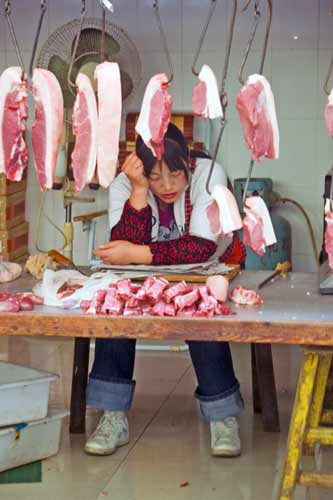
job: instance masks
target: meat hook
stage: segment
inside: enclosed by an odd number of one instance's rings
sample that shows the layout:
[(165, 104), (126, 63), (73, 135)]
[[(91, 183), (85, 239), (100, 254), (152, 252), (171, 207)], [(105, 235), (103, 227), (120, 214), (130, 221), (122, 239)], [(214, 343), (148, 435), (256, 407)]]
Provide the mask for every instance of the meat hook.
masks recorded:
[(226, 118), (226, 112), (228, 104), (227, 93), (225, 89), (227, 80), (230, 57), (236, 17), (237, 11), (237, 0), (233, 0), (233, 7), (229, 27), (226, 51), (225, 56), (222, 76), (221, 93), (220, 95), (223, 113), (221, 120), (221, 125), (220, 130), (214, 151), (209, 173), (206, 184), (206, 190), (209, 195), (212, 194), (209, 186), (213, 172), (216, 162), (217, 156), (227, 121)]
[(324, 84), (324, 90), (327, 95), (329, 95), (331, 91), (331, 90), (328, 86), (330, 78), (332, 73), (333, 65), (333, 57), (331, 56), (329, 67), (327, 73)]
[[(245, 81), (243, 77), (243, 73), (246, 62), (254, 40), (257, 29), (261, 16), (259, 0), (255, 0), (254, 5), (254, 23), (245, 52), (243, 60), (241, 66), (239, 74), (239, 80), (242, 85), (244, 85)], [(267, 0), (268, 8), (268, 13), (264, 43), (262, 52), (258, 74), (262, 74), (267, 52), (267, 49), (271, 26), (272, 16), (272, 0)], [(249, 183), (252, 175), (254, 165), (254, 161), (255, 160), (251, 159), (244, 189), (243, 196), (243, 205), (245, 205)], [(248, 0), (245, 6), (243, 7), (242, 12), (246, 11), (250, 4), (252, 0)]]
[(154, 0), (153, 6), (155, 13), (156, 18), (158, 27), (159, 29), (161, 38), (168, 64), (170, 73), (170, 75), (168, 79), (168, 83), (169, 85), (172, 81), (174, 76), (174, 72), (170, 54), (167, 43), (166, 38), (161, 19), (159, 12), (159, 9), (158, 0)]
[(207, 19), (202, 31), (199, 41), (192, 65), (192, 73), (196, 76), (200, 75), (198, 70), (196, 70), (196, 64), (199, 57), (208, 28), (214, 11), (217, 4), (217, 0), (211, 0), (211, 3)]
[(75, 96), (75, 93), (73, 89), (77, 88), (76, 87), (75, 83), (72, 82), (71, 77), (78, 47), (78, 45), (83, 26), (84, 19), (87, 11), (86, 8), (86, 0), (82, 0), (81, 16), (80, 18), (78, 31), (75, 40), (72, 57), (70, 65), (67, 76), (67, 81), (69, 89), (73, 96)]
[[(248, 44), (245, 51), (238, 78), (241, 84), (244, 85), (245, 81), (243, 74), (244, 68), (255, 37), (258, 25), (261, 17), (260, 4), (259, 0), (255, 0), (254, 7), (254, 23), (249, 39)], [(267, 0), (268, 8), (268, 13), (266, 27), (265, 38), (261, 57), (259, 69), (258, 73), (262, 74), (267, 52), (268, 41), (270, 33), (272, 17), (272, 0)], [(242, 12), (246, 11), (250, 4), (252, 0), (248, 0), (248, 1), (242, 10)]]
[(34, 63), (40, 34), (43, 21), (47, 8), (47, 0), (41, 0), (40, 8), (41, 10), (36, 35), (34, 41), (32, 53), (29, 66), (29, 77), (32, 78), (33, 68)]
[(4, 0), (4, 5), (6, 18), (10, 33), (11, 38), (21, 67), (22, 69), (22, 80), (26, 74), (25, 67), (20, 49), (15, 32), (15, 31), (11, 18), (11, 4), (10, 0)]

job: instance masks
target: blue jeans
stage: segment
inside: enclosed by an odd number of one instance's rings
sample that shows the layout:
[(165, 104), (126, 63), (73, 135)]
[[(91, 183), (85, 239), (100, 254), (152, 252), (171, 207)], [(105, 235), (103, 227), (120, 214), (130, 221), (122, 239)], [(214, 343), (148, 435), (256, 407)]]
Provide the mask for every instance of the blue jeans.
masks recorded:
[[(224, 342), (209, 341), (187, 341), (198, 384), (195, 392), (195, 396), (199, 401), (202, 416), (207, 421), (219, 421), (231, 416), (237, 416), (242, 410), (244, 406), (239, 389), (239, 383), (235, 377), (229, 344)], [(90, 374), (87, 392), (87, 404), (106, 410), (123, 411), (129, 411), (134, 393), (135, 383), (133, 376), (135, 357), (135, 349), (136, 339), (96, 339), (95, 358), (92, 370)]]

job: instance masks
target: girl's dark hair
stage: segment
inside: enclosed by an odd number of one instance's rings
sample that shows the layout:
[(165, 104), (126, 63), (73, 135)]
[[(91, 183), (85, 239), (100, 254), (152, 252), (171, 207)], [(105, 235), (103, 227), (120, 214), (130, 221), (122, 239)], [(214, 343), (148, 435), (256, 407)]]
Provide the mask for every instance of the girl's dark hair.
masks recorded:
[[(187, 146), (185, 138), (182, 133), (174, 124), (170, 123), (164, 138), (164, 152), (162, 159), (167, 165), (170, 171), (183, 170), (187, 178), (189, 178), (189, 158), (194, 157), (209, 158), (209, 156), (202, 152), (192, 151), (190, 152)], [(151, 150), (145, 145), (140, 135), (138, 137), (136, 143), (136, 153), (143, 163), (145, 175), (149, 177), (153, 168), (157, 161)]]

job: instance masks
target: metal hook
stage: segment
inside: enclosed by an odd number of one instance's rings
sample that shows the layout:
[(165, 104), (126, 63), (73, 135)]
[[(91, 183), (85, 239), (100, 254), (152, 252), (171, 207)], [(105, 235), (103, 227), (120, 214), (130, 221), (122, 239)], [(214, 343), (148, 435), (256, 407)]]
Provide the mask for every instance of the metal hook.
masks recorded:
[(199, 74), (195, 67), (201, 51), (206, 34), (214, 11), (217, 4), (217, 0), (211, 0), (211, 4), (207, 19), (202, 31), (199, 41), (198, 47), (196, 52), (194, 58), (192, 65), (192, 73), (196, 76), (200, 75)]
[(84, 19), (86, 14), (86, 1), (82, 0), (82, 4), (81, 15), (79, 25), (79, 27), (75, 40), (72, 57), (70, 65), (67, 76), (67, 81), (69, 89), (73, 96), (75, 97), (75, 93), (73, 89), (76, 89), (76, 85), (72, 82), (71, 77), (72, 72), (76, 56), (79, 41), (83, 26)]
[[(257, 29), (261, 16), (259, 4), (259, 0), (255, 0), (254, 7), (254, 16), (255, 20), (245, 52), (243, 60), (241, 66), (239, 74), (239, 80), (242, 85), (244, 85), (245, 81), (243, 77), (243, 73), (246, 62), (254, 40)], [(272, 0), (267, 0), (268, 8), (269, 11), (266, 25), (266, 29), (264, 43), (260, 63), (258, 74), (262, 74), (267, 52), (268, 42), (271, 27), (272, 15)], [(254, 160), (251, 158), (249, 167), (243, 194), (243, 207), (245, 205), (249, 183), (251, 179), (252, 174), (254, 165)], [(250, 4), (252, 0), (248, 0), (248, 1), (242, 10), (242, 12), (246, 11)]]
[(164, 50), (167, 60), (169, 66), (170, 74), (168, 81), (168, 85), (172, 82), (174, 75), (173, 67), (169, 51), (167, 44), (166, 38), (162, 23), (161, 18), (159, 13), (158, 0), (154, 0), (153, 7), (155, 11), (156, 18), (162, 41), (164, 49)]
[(229, 30), (228, 35), (226, 51), (223, 70), (222, 76), (221, 95), (221, 101), (223, 113), (223, 116), (221, 120), (221, 126), (219, 134), (215, 148), (212, 160), (209, 173), (206, 184), (206, 190), (209, 195), (212, 194), (209, 186), (216, 162), (217, 156), (227, 121), (226, 118), (226, 111), (228, 104), (227, 94), (225, 90), (228, 72), (234, 29), (235, 22), (237, 11), (237, 0), (233, 0), (233, 8), (229, 26)]
[(324, 84), (324, 90), (327, 95), (330, 95), (331, 90), (328, 86), (330, 78), (332, 73), (333, 65), (333, 57), (331, 56), (329, 67), (327, 72), (327, 76), (326, 76)]
[(22, 69), (22, 80), (26, 74), (25, 66), (23, 60), (22, 55), (20, 50), (15, 32), (15, 31), (11, 18), (11, 4), (10, 0), (4, 0), (4, 5), (6, 18), (10, 33), (11, 38), (21, 67)]
[[(245, 82), (243, 75), (244, 68), (255, 37), (258, 25), (261, 17), (261, 13), (259, 5), (259, 0), (255, 0), (254, 7), (254, 16), (255, 20), (249, 39), (241, 66), (238, 79), (243, 86)], [(262, 74), (267, 52), (268, 41), (270, 33), (272, 17), (272, 0), (266, 0), (268, 5), (268, 11), (269, 9), (267, 20), (265, 37), (259, 69), (258, 73)], [(246, 11), (250, 4), (252, 0), (248, 0), (248, 1), (242, 10), (242, 12)]]
[(32, 53), (29, 66), (29, 77), (32, 78), (33, 68), (36, 53), (39, 39), (42, 25), (45, 13), (46, 13), (47, 7), (47, 0), (41, 0), (41, 4), (40, 9), (41, 7), (41, 12), (38, 24), (37, 31), (34, 41)]

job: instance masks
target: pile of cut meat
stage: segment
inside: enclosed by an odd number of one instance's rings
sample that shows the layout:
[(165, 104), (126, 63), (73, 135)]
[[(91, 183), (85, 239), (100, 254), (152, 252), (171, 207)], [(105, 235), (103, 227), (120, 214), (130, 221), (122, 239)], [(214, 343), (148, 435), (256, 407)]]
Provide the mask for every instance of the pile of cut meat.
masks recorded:
[(142, 285), (133, 283), (128, 279), (119, 281), (115, 284), (110, 284), (108, 288), (96, 291), (92, 300), (85, 300), (81, 301), (81, 309), (87, 314), (124, 315), (122, 316), (146, 316), (151, 315), (155, 316), (178, 317), (203, 317), (208, 318), (217, 315), (230, 315), (235, 313), (227, 306), (220, 303), (212, 294), (210, 290), (207, 286), (189, 286), (183, 281), (171, 286), (167, 280), (163, 278), (157, 278), (148, 276)]
[(42, 305), (44, 301), (43, 298), (27, 291), (26, 293), (18, 293), (14, 294), (4, 293), (0, 293), (0, 312), (6, 312), (15, 313), (21, 311), (29, 311), (33, 310), (35, 305)]

